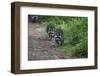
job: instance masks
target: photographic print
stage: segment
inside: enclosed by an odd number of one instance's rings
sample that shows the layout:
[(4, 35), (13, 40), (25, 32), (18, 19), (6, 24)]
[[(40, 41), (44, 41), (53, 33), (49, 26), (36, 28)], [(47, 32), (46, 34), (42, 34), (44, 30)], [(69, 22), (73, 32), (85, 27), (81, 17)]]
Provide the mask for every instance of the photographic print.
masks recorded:
[(88, 18), (86, 17), (79, 17), (63, 16), (44, 16), (40, 15), (42, 16), (34, 15), (28, 15), (28, 58), (29, 62), (31, 60), (43, 60), (60, 59), (70, 59), (83, 58), (87, 58), (88, 56)]
[(15, 2), (11, 3), (11, 72), (16, 74), (31, 73), (51, 72), (66, 71), (80, 70), (93, 69), (97, 69), (97, 31), (97, 7), (92, 6), (88, 6), (68, 5), (55, 4), (39, 3), (19, 2)]

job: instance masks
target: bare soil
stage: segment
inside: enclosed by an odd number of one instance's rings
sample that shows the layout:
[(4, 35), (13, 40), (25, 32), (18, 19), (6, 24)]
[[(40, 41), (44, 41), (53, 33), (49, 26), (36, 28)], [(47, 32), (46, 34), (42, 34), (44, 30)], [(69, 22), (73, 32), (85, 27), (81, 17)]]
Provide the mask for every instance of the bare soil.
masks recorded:
[(56, 48), (57, 48), (54, 42), (55, 41), (49, 41), (47, 34), (45, 30), (46, 28), (47, 27), (40, 24), (36, 23), (29, 23), (28, 26), (28, 60), (44, 60), (59, 59), (68, 59), (71, 57), (67, 55), (63, 52), (57, 51)]

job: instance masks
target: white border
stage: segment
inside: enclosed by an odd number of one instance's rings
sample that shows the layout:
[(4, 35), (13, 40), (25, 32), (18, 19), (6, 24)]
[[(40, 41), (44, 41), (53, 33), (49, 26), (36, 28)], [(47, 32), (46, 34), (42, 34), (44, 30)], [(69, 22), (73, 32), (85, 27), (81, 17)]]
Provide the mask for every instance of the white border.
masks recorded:
[[(21, 43), (20, 48), (21, 46), (20, 51), (20, 68), (21, 70), (30, 69), (36, 69), (51, 68), (65, 67), (69, 67), (82, 66), (94, 65), (94, 11), (78, 10), (74, 9), (76, 10), (70, 9), (58, 9), (57, 11), (57, 8), (50, 8), (34, 7), (21, 7), (20, 10), (20, 18), (21, 16), (20, 25), (20, 45)], [(28, 14), (39, 15), (52, 15), (56, 16), (54, 15), (61, 16), (75, 16), (88, 17), (88, 58), (84, 59), (72, 59), (56, 60), (49, 60), (33, 61), (28, 61)]]

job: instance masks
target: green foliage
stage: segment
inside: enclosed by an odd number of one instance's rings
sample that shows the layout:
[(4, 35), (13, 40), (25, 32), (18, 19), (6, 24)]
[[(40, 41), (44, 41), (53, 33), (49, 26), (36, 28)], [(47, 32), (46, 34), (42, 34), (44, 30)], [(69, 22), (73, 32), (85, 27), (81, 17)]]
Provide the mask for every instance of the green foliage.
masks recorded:
[(56, 28), (62, 28), (64, 31), (64, 42), (63, 46), (61, 46), (58, 48), (57, 49), (58, 51), (62, 51), (68, 54), (69, 54), (74, 57), (87, 57), (88, 53), (88, 32), (87, 34), (88, 30), (88, 18), (86, 17), (69, 17), (65, 16), (67, 17), (61, 16), (39, 16), (39, 22), (42, 23), (50, 24), (54, 24)]

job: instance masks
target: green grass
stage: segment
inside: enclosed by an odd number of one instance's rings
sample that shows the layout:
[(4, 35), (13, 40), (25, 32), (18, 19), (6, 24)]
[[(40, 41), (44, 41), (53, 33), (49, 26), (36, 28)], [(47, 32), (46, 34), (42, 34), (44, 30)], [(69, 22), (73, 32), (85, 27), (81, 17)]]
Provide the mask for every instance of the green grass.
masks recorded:
[(88, 54), (88, 43), (87, 45), (88, 41), (88, 32), (87, 34), (88, 30), (88, 18), (86, 17), (70, 17), (56, 16), (39, 16), (39, 22), (43, 24), (45, 23), (46, 25), (51, 24), (52, 24), (57, 28), (62, 28), (64, 31), (64, 42), (63, 46), (58, 47), (56, 50), (61, 51), (73, 57), (86, 58)]

